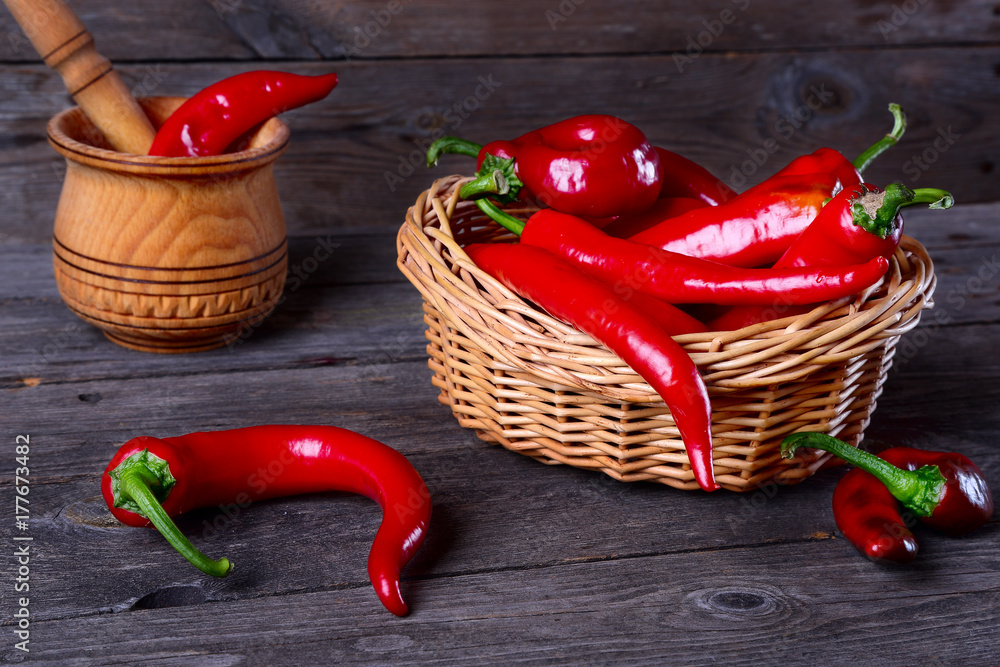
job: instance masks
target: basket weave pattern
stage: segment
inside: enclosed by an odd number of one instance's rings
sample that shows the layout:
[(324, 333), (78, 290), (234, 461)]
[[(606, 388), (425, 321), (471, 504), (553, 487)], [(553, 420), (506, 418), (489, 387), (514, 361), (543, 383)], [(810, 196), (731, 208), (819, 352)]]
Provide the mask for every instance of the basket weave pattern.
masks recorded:
[[(651, 480), (684, 490), (697, 489), (679, 433), (665, 404), (649, 385), (606, 347), (527, 302), (475, 266), (461, 248), (469, 243), (511, 239), (510, 235), (484, 216), (473, 203), (458, 200), (457, 191), (468, 178), (454, 175), (437, 181), (415, 201), (397, 237), (398, 267), (423, 295), (430, 370), (441, 402), (449, 406), (461, 426), (474, 429), (481, 439), (545, 462), (599, 470), (621, 481)], [(905, 236), (882, 281), (857, 297), (826, 303), (803, 315), (778, 319), (731, 332), (712, 332), (674, 337), (693, 358), (706, 383), (713, 407), (713, 444), (716, 479), (726, 489), (748, 492), (769, 480), (782, 484), (800, 483), (832, 458), (827, 452), (803, 453), (791, 461), (780, 458), (778, 447), (785, 434), (804, 430), (824, 432), (858, 445), (879, 397), (899, 337), (918, 324), (921, 309), (931, 307), (935, 280), (931, 259), (919, 242)], [(530, 210), (511, 211), (524, 218)]]

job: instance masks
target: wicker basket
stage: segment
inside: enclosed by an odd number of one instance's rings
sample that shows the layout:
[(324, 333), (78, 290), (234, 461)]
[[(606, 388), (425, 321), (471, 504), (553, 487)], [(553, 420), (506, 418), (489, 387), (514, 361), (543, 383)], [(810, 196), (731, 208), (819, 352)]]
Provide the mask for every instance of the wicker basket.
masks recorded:
[[(455, 176), (438, 180), (415, 201), (397, 237), (398, 267), (423, 295), (432, 381), (462, 426), (475, 429), (480, 438), (542, 461), (598, 470), (622, 481), (650, 480), (685, 490), (697, 489), (679, 433), (660, 397), (618, 357), (596, 341), (528, 303), (476, 267), (461, 248), (471, 242), (508, 239), (510, 235), (480, 213), (473, 204), (458, 199), (457, 190), (468, 178)], [(712, 402), (714, 464), (718, 483), (733, 491), (749, 491), (768, 481), (790, 485), (804, 480), (832, 458), (824, 452), (805, 453), (790, 461), (780, 458), (778, 444), (787, 433), (803, 430), (825, 432), (857, 445), (871, 417), (900, 335), (917, 326), (921, 309), (931, 307), (935, 280), (932, 263), (922, 245), (905, 236), (885, 278), (860, 296), (824, 304), (804, 315), (779, 319), (734, 331), (676, 336), (702, 372)]]

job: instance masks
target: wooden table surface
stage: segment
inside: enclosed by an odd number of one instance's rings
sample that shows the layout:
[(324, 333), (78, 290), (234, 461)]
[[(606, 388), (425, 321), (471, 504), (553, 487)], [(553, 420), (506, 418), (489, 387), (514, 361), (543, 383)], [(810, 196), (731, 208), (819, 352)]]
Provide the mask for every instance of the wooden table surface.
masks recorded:
[[(598, 473), (544, 465), (482, 441), (456, 423), (430, 383), (419, 294), (395, 268), (395, 236), (408, 206), (436, 175), (470, 169), (467, 159), (450, 157), (430, 173), (412, 158), (441, 130), (483, 142), (579, 112), (611, 112), (640, 124), (655, 142), (686, 153), (738, 187), (759, 181), (797, 154), (829, 144), (852, 156), (887, 129), (887, 102), (902, 102), (911, 122), (903, 143), (870, 170), (870, 181), (949, 188), (960, 202), (951, 212), (911, 211), (906, 229), (929, 249), (939, 278), (934, 307), (902, 341), (864, 442), (874, 451), (895, 444), (962, 452), (977, 461), (1000, 493), (998, 388), (1000, 333), (1000, 173), (994, 168), (1000, 142), (1000, 13), (994, 3), (781, 3), (771, 0), (638, 2), (385, 3), (230, 0), (135, 3), (82, 0), (70, 2), (138, 95), (189, 94), (228, 74), (262, 68), (341, 73), (341, 86), (324, 102), (288, 115), (293, 144), (276, 173), (290, 234), (290, 269), (301, 277), (274, 314), (238, 343), (209, 352), (178, 356), (138, 353), (114, 345), (62, 305), (51, 268), (51, 224), (65, 167), (45, 142), (45, 121), (69, 104), (60, 80), (39, 62), (8, 15), (0, 15), (0, 453), (4, 579), (0, 586), (0, 661), (58, 664), (493, 664), (528, 663), (1000, 665), (998, 520), (959, 540), (919, 530), (920, 554), (911, 566), (885, 567), (862, 558), (835, 528), (829, 498), (845, 468), (826, 469), (800, 485), (741, 494), (684, 492), (649, 483), (624, 484)], [(377, 505), (360, 496), (332, 493), (260, 502), (239, 510), (208, 508), (182, 517), (178, 524), (208, 555), (227, 555), (237, 566), (227, 579), (208, 578), (183, 561), (156, 532), (117, 525), (99, 497), (99, 475), (119, 444), (138, 434), (169, 436), (259, 423), (332, 423), (379, 439), (409, 457), (431, 489), (435, 511), (427, 540), (404, 574), (403, 591), (413, 613), (398, 619), (382, 608), (368, 582), (365, 558), (381, 516)], [(14, 531), (16, 438), (30, 435), (30, 517), (28, 531)], [(30, 593), (15, 593), (17, 532), (30, 541)], [(15, 648), (21, 596), (29, 597), (30, 654)]]

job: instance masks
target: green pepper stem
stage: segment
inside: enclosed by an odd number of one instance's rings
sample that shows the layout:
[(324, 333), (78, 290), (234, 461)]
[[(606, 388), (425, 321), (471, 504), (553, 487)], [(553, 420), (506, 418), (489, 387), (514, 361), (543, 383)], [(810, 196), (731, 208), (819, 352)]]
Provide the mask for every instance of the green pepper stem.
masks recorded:
[[(133, 461), (130, 465), (119, 466), (113, 476), (114, 484), (115, 506), (130, 505), (142, 516), (148, 519), (170, 544), (191, 563), (207, 574), (218, 577), (225, 577), (233, 568), (226, 557), (216, 561), (208, 557), (196, 548), (183, 534), (163, 508), (151, 487), (161, 485), (162, 479), (158, 472), (145, 465), (144, 459), (140, 462)], [(145, 455), (150, 456), (147, 450)]]
[(898, 182), (887, 185), (883, 193), (866, 189), (851, 199), (850, 207), (854, 224), (859, 226), (878, 237), (884, 239), (894, 232), (898, 225), (897, 216), (900, 208), (917, 204), (928, 204), (931, 209), (948, 209), (954, 204), (954, 197), (946, 191), (932, 188), (921, 188), (913, 190)]
[(841, 440), (825, 434), (809, 432), (799, 432), (787, 436), (781, 444), (781, 455), (786, 458), (793, 458), (797, 449), (803, 446), (827, 451), (842, 459), (871, 474), (884, 484), (891, 494), (905, 506), (919, 516), (931, 516), (943, 496), (946, 481), (938, 466), (924, 466), (914, 471), (903, 470), (868, 452), (851, 446)]
[(511, 190), (508, 182), (503, 173), (499, 170), (494, 170), (488, 173), (485, 173), (468, 182), (460, 189), (459, 196), (463, 199), (475, 199), (482, 196), (494, 194), (505, 195)]
[(477, 157), (482, 146), (466, 140), (457, 137), (445, 136), (434, 141), (428, 149), (426, 158), (428, 167), (436, 165), (441, 155), (446, 153), (466, 155), (472, 157)]
[(899, 104), (891, 103), (888, 107), (894, 118), (894, 124), (892, 130), (881, 139), (863, 152), (852, 163), (859, 173), (863, 173), (868, 166), (880, 155), (899, 141), (906, 129), (906, 119), (905, 114)]
[(487, 198), (483, 197), (474, 200), (479, 209), (493, 220), (509, 231), (519, 236), (522, 234), (526, 223), (518, 218), (509, 214), (502, 210), (494, 203)]

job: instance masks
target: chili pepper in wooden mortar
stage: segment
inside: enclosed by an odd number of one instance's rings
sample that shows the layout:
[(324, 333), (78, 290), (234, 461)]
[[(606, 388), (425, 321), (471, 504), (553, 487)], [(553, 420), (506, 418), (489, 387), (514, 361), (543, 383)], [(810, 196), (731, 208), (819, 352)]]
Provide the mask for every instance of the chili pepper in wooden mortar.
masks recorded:
[(567, 262), (540, 248), (519, 244), (472, 244), (464, 249), (477, 266), (523, 297), (533, 302), (554, 317), (568, 323), (591, 336), (620, 357), (658, 393), (668, 407), (681, 435), (696, 481), (703, 490), (712, 491), (719, 488), (713, 473), (711, 422), (711, 407), (706, 387), (692, 359), (660, 326), (644, 313), (620, 298), (608, 287)]
[(478, 157), (477, 170), (486, 173), (493, 171), (495, 160), (505, 161), (506, 177), (512, 182), (517, 178), (525, 187), (516, 193), (521, 199), (532, 197), (557, 210), (586, 217), (603, 218), (646, 209), (658, 198), (661, 188), (661, 179), (658, 153), (640, 130), (622, 119), (606, 115), (581, 115), (535, 130), (510, 141), (495, 141), (482, 146), (454, 137), (443, 137), (432, 144), (427, 153), (428, 166), (435, 164), (442, 153), (457, 153)]
[[(916, 546), (909, 544), (912, 534), (898, 530), (903, 523), (900, 515), (887, 514), (884, 495), (876, 489), (880, 486), (927, 525), (952, 536), (962, 535), (983, 526), (993, 515), (993, 503), (990, 489), (980, 468), (964, 455), (952, 452), (941, 452), (904, 447), (886, 449), (877, 456), (825, 434), (800, 432), (789, 435), (781, 444), (782, 457), (793, 458), (798, 447), (808, 447), (827, 451), (857, 467), (837, 485), (848, 481), (847, 491), (834, 497), (834, 514), (839, 527), (855, 546), (871, 557), (907, 563), (916, 554)], [(857, 502), (864, 492), (871, 499), (870, 512)], [(872, 546), (872, 540), (883, 540), (887, 534), (890, 538), (886, 548)], [(879, 535), (876, 527), (883, 516), (887, 519), (886, 529)], [(891, 539), (896, 533), (902, 533), (902, 545), (894, 544)]]
[[(894, 118), (893, 130), (867, 150), (852, 164), (832, 149), (821, 149), (810, 155), (800, 156), (770, 178), (719, 206), (696, 209), (664, 221), (628, 238), (633, 241), (656, 246), (670, 251), (742, 267), (753, 267), (770, 265), (780, 258), (795, 238), (809, 226), (829, 199), (841, 190), (859, 183), (861, 171), (899, 139), (905, 130), (905, 118), (897, 105), (891, 105)], [(619, 220), (614, 224), (625, 225), (627, 221)]]
[[(283, 496), (330, 491), (345, 491), (364, 495), (380, 503), (384, 516), (369, 553), (368, 572), (378, 598), (391, 613), (402, 616), (409, 611), (400, 592), (400, 572), (424, 541), (431, 513), (430, 495), (419, 474), (402, 454), (380, 442), (348, 430), (330, 426), (281, 426), (273, 425), (159, 438), (139, 436), (121, 446), (108, 465), (101, 479), (102, 494), (114, 517), (128, 526), (154, 526), (187, 559), (206, 574), (225, 577), (232, 569), (228, 559), (212, 560), (195, 548), (169, 517), (202, 507), (251, 502)], [(280, 465), (281, 471), (262, 478), (261, 470), (270, 471)]]
[(235, 140), (261, 122), (285, 112), (325, 98), (338, 83), (337, 74), (307, 76), (275, 71), (257, 70), (234, 75), (209, 86), (187, 100), (171, 114), (157, 132), (150, 150), (149, 155), (174, 157), (217, 155), (223, 153)]
[(540, 247), (568, 261), (618, 291), (637, 291), (673, 304), (709, 303), (723, 305), (772, 303), (777, 296), (790, 303), (807, 304), (838, 298), (856, 293), (878, 281), (888, 268), (888, 260), (879, 256), (864, 263), (846, 266), (798, 267), (783, 269), (747, 269), (737, 268), (612, 237), (580, 218), (550, 209), (539, 210), (525, 222), (503, 211), (483, 195), (504, 176), (496, 171), (491, 179), (476, 179), (461, 187), (460, 196), (464, 198), (479, 197), (475, 200), (478, 207), (501, 226), (520, 236), (521, 243)]
[[(826, 205), (814, 221), (792, 244), (775, 264), (773, 268), (840, 265), (845, 262), (862, 262), (877, 258), (889, 258), (895, 252), (903, 232), (903, 221), (899, 212), (902, 207), (927, 203), (931, 209), (948, 209), (954, 204), (953, 196), (944, 190), (929, 188), (912, 190), (898, 183), (888, 185), (884, 192), (871, 184), (863, 184), (843, 190)], [(743, 307), (731, 309), (714, 319), (709, 326), (714, 331), (733, 330), (781, 316), (786, 316), (809, 311), (792, 308), (793, 304), (786, 300), (778, 300), (769, 306)]]

